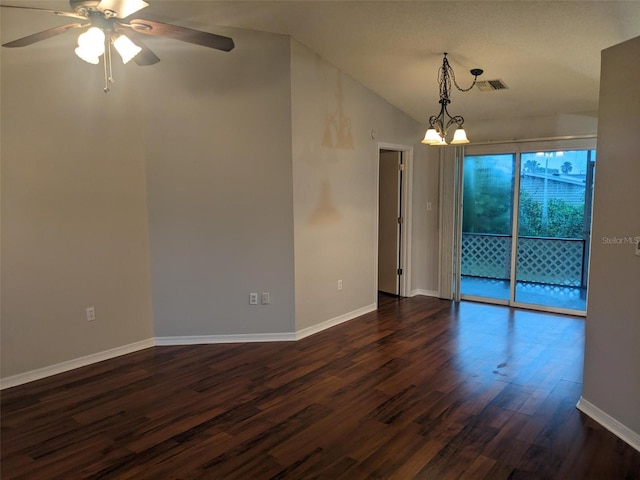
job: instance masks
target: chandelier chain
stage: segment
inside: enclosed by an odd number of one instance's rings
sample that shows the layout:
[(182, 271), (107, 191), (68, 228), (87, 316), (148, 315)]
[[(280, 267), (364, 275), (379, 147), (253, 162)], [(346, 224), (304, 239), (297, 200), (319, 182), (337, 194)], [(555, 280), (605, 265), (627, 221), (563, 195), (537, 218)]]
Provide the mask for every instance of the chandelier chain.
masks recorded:
[[(449, 77), (450, 76), (453, 81), (453, 83), (459, 91), (464, 92), (470, 91), (477, 83), (477, 75), (474, 76), (473, 83), (467, 89), (460, 87), (456, 80), (454, 71), (452, 67), (450, 66), (445, 53), (445, 57), (443, 63), (447, 66), (442, 68), (446, 68), (447, 72)], [(449, 80), (449, 90), (451, 83)]]

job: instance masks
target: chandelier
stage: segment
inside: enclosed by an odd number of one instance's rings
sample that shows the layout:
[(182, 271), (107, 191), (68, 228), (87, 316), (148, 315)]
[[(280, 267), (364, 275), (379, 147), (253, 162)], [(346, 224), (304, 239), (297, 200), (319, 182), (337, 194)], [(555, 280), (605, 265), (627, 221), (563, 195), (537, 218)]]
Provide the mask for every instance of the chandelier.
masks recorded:
[(424, 138), (421, 143), (429, 145), (434, 145), (443, 146), (447, 145), (446, 138), (448, 130), (453, 125), (457, 126), (451, 143), (453, 145), (470, 143), (463, 128), (464, 118), (458, 115), (453, 116), (449, 114), (447, 106), (451, 103), (450, 94), (452, 83), (459, 91), (464, 92), (471, 90), (476, 83), (478, 77), (483, 73), (483, 69), (472, 69), (470, 72), (474, 77), (472, 85), (465, 89), (461, 88), (456, 81), (454, 72), (448, 61), (446, 52), (445, 51), (442, 66), (439, 70), (438, 74), (440, 111), (438, 115), (429, 117), (429, 125)]

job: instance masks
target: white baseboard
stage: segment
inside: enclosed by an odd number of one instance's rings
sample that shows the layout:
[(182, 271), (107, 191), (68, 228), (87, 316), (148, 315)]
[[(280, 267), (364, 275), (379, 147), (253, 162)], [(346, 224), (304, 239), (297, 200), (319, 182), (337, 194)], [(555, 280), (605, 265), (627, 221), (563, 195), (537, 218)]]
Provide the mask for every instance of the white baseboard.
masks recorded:
[(320, 323), (295, 332), (296, 341), (332, 327), (353, 319), (376, 310), (378, 304), (374, 303), (355, 310)]
[(581, 396), (578, 402), (576, 408), (588, 416), (631, 446), (640, 452), (640, 435), (615, 419), (582, 397)]
[(176, 345), (214, 344), (233, 343), (277, 342), (286, 341), (296, 341), (296, 334), (292, 332), (287, 332), (283, 333), (242, 334), (214, 335), (179, 336), (167, 337), (155, 337), (155, 345), (159, 346)]
[(251, 334), (206, 335), (165, 337), (155, 337), (155, 344), (156, 346), (177, 345), (206, 344), (239, 343), (296, 341), (327, 329), (375, 310), (378, 308), (375, 303), (370, 305), (328, 320), (319, 324), (294, 332)]
[(137, 342), (46, 367), (5, 378), (0, 379), (0, 390), (16, 386), (116, 357), (155, 346), (234, 343), (296, 341), (378, 309), (376, 303), (339, 316), (321, 323), (296, 332), (249, 334), (209, 335), (162, 337), (151, 338)]
[(427, 296), (432, 297), (439, 297), (439, 292), (437, 291), (428, 290), (420, 289), (413, 289), (415, 290), (411, 290), (409, 296), (411, 297), (419, 295)]
[(152, 347), (155, 345), (153, 337), (141, 341), (99, 352), (82, 357), (41, 368), (20, 374), (0, 379), (0, 390), (16, 386), (44, 378), (75, 369), (109, 359)]

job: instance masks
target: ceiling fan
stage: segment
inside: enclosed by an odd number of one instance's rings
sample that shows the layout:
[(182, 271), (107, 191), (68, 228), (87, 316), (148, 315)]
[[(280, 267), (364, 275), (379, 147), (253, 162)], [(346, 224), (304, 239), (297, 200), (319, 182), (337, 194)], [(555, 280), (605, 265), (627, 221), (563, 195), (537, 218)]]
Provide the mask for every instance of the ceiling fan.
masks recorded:
[(104, 56), (105, 84), (104, 91), (109, 92), (109, 84), (114, 82), (111, 63), (111, 46), (115, 48), (125, 64), (132, 59), (139, 66), (153, 65), (161, 60), (144, 43), (136, 33), (166, 37), (181, 41), (228, 52), (235, 47), (232, 38), (165, 23), (128, 17), (148, 6), (145, 0), (68, 0), (73, 11), (69, 12), (50, 9), (24, 6), (0, 5), (0, 7), (42, 11), (80, 20), (80, 22), (71, 23), (49, 29), (3, 44), (4, 47), (24, 47), (73, 30), (82, 32), (78, 39), (78, 46), (75, 51), (78, 56), (89, 63), (98, 64), (100, 56)]

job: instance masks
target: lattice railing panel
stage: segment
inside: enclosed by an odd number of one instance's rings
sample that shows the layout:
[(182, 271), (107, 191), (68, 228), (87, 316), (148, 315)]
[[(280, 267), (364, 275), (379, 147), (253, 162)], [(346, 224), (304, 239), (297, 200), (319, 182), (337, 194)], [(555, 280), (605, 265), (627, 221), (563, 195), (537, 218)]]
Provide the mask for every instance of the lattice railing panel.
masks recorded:
[(511, 251), (511, 237), (507, 236), (476, 234), (468, 234), (462, 233), (462, 248), (461, 271), (462, 275), (466, 275), (479, 277), (501, 279), (510, 279)]
[[(518, 238), (518, 259), (516, 276), (518, 281), (542, 283), (551, 285), (572, 286), (578, 287), (582, 285), (582, 278), (584, 255), (583, 240), (576, 240), (541, 238), (527, 238)], [(462, 275), (496, 279), (510, 279), (511, 249), (511, 236), (462, 233), (462, 260), (461, 271)]]
[(584, 249), (582, 240), (551, 239), (545, 238), (519, 238), (518, 243), (517, 280), (522, 281), (569, 286), (581, 286), (582, 282), (583, 262)]

